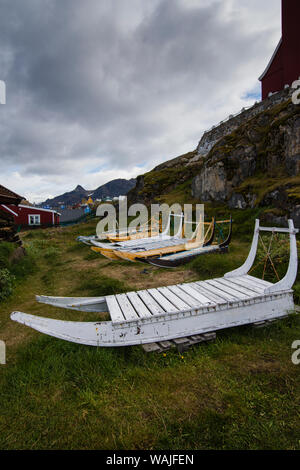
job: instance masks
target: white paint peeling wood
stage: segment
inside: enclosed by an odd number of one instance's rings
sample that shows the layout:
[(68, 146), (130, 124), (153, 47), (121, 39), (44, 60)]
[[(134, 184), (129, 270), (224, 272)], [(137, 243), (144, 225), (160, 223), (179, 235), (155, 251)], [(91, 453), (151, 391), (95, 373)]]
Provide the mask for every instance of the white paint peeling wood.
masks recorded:
[(255, 260), (259, 231), (270, 231), (270, 229), (258, 226), (260, 221), (256, 221), (254, 236), (249, 255), (242, 267), (226, 275), (222, 278), (145, 290), (123, 294), (92, 298), (54, 297), (38, 296), (37, 301), (59, 307), (87, 311), (101, 312), (108, 311), (112, 321), (100, 322), (75, 322), (56, 320), (30, 315), (20, 312), (12, 312), (11, 319), (51, 336), (81, 344), (109, 347), (142, 344), (165, 341), (241, 325), (269, 320), (286, 316), (287, 312), (294, 310), (293, 294), (291, 289), (297, 274), (297, 254), (296, 235), (298, 231), (294, 229), (293, 222), (289, 220), (289, 229), (279, 229), (290, 235), (290, 261), (286, 276), (275, 285), (246, 274)]
[(242, 306), (233, 306), (224, 310), (218, 310), (207, 312), (188, 312), (175, 315), (162, 316), (154, 321), (145, 319), (138, 322), (128, 322), (120, 324), (120, 328), (116, 328), (112, 322), (101, 322), (97, 323), (85, 322), (68, 322), (29, 315), (18, 312), (12, 313), (12, 319), (31, 327), (45, 334), (69, 341), (82, 344), (105, 347), (144, 344), (159, 341), (163, 341), (178, 338), (192, 334), (197, 334), (256, 322), (274, 318), (279, 318), (286, 315), (286, 312), (293, 309), (293, 303), (292, 294), (290, 293), (271, 300)]

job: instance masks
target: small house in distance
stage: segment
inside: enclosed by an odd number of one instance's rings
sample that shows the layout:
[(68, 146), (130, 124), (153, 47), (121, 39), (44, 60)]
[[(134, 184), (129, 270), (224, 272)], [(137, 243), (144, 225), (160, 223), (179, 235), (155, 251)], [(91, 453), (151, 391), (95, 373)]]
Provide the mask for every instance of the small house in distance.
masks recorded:
[(59, 219), (60, 215), (57, 211), (53, 210), (20, 204), (18, 206), (11, 204), (5, 205), (1, 204), (1, 209), (11, 214), (14, 218), (14, 225), (24, 227), (44, 227), (55, 226), (59, 225)]

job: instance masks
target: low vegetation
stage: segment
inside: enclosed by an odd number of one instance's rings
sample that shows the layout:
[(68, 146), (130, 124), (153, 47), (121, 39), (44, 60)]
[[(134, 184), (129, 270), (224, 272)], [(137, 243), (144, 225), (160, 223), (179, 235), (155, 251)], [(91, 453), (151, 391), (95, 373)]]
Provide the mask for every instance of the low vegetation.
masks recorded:
[[(203, 256), (184, 267), (169, 271), (136, 263), (109, 261), (75, 240), (78, 234), (92, 234), (95, 230), (96, 220), (78, 226), (21, 233), (27, 254), (19, 263), (10, 264), (9, 246), (0, 246), (0, 269), (15, 278), (10, 295), (0, 302), (0, 339), (5, 341), (7, 346), (7, 364), (0, 366), (0, 449), (299, 449), (299, 367), (292, 364), (291, 357), (291, 343), (300, 337), (300, 319), (294, 315), (261, 330), (255, 330), (250, 326), (218, 332), (216, 343), (198, 346), (180, 355), (175, 349), (163, 354), (147, 354), (139, 347), (115, 348), (95, 348), (70, 343), (46, 336), (11, 321), (8, 315), (14, 310), (68, 320), (90, 321), (106, 317), (102, 315), (64, 310), (36, 303), (34, 294), (61, 295), (102, 295), (219, 276), (241, 264), (247, 255), (257, 211), (234, 211), (234, 235), (229, 254)], [(278, 274), (282, 274), (287, 264), (288, 245), (280, 236), (274, 245)], [(224, 207), (207, 206), (207, 218), (215, 214), (225, 217)], [(270, 278), (275, 274), (268, 263), (264, 274)], [(300, 301), (300, 283), (298, 279), (295, 289), (298, 303)], [(264, 263), (258, 267), (263, 273)], [(261, 248), (260, 259), (264, 256)]]

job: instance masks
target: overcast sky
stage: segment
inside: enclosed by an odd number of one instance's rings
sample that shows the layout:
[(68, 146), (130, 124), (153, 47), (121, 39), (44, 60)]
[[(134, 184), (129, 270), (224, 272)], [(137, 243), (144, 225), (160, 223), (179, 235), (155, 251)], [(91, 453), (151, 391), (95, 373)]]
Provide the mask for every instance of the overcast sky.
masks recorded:
[(72, 190), (78, 183), (91, 190), (112, 179), (136, 177), (158, 164), (195, 148), (205, 130), (260, 98), (260, 85), (257, 79), (266, 66), (281, 35), (280, 0), (0, 0), (0, 78), (7, 83), (7, 104), (0, 107), (0, 183), (35, 202)]

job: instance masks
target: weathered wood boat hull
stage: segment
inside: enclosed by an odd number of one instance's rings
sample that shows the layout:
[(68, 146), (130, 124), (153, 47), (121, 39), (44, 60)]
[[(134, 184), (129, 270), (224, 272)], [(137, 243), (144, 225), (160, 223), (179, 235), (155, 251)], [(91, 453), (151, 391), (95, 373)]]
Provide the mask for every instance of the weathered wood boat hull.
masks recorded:
[(105, 257), (111, 260), (115, 260), (120, 259), (116, 254), (114, 250), (109, 250), (103, 249), (96, 247), (92, 246), (91, 249), (93, 251), (101, 254)]
[(177, 245), (166, 246), (154, 249), (151, 249), (143, 251), (131, 251), (119, 250), (115, 250), (115, 253), (121, 258), (127, 260), (132, 261), (151, 258), (165, 254), (171, 254), (179, 252), (185, 250), (186, 243), (181, 243), (179, 241)]
[[(123, 245), (117, 246), (117, 244), (111, 245), (106, 245), (103, 243), (92, 244), (96, 246), (92, 246), (93, 251), (98, 252), (104, 256), (109, 257), (112, 259), (123, 259), (128, 261), (132, 261), (136, 260), (140, 258), (148, 257), (152, 257), (158, 255), (162, 252), (167, 253), (172, 253), (183, 250), (186, 245), (179, 240), (176, 240), (175, 237), (171, 239), (169, 237), (165, 239), (160, 239), (160, 237), (153, 237), (153, 239), (149, 239), (143, 240), (143, 245), (145, 245), (143, 249), (138, 246), (139, 245), (131, 247), (127, 250)], [(159, 246), (165, 244), (164, 248), (151, 249), (147, 249), (147, 245), (153, 244)]]
[(184, 312), (163, 315), (159, 318), (147, 319), (141, 319), (137, 321), (114, 324), (110, 322), (76, 322), (57, 320), (31, 315), (20, 312), (14, 312), (10, 315), (12, 320), (30, 327), (42, 333), (64, 340), (85, 345), (103, 347), (116, 347), (145, 344), (153, 342), (162, 341), (183, 337), (187, 335), (199, 334), (253, 323), (286, 316), (288, 312), (294, 310), (292, 291), (274, 295), (259, 297), (244, 303), (239, 301), (217, 307), (213, 305)]
[[(138, 261), (141, 261), (151, 265), (163, 268), (175, 268), (184, 265), (201, 256), (209, 254), (224, 253), (228, 252), (228, 247), (221, 247), (217, 246), (210, 250), (205, 250), (192, 253), (191, 252), (187, 253), (183, 252), (185, 256), (180, 256), (176, 259), (168, 259), (168, 257), (150, 258), (141, 259)], [(178, 255), (182, 255), (179, 252)], [(194, 250), (189, 250), (192, 251)]]

